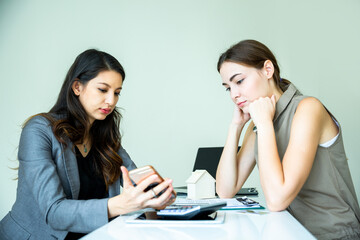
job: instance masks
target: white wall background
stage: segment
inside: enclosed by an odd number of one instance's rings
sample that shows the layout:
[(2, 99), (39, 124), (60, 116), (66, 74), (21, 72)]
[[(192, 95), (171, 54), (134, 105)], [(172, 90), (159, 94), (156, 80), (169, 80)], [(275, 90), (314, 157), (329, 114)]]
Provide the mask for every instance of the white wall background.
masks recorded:
[[(306, 94), (318, 97), (338, 119), (343, 127), (345, 146), (357, 194), (360, 198), (360, 153), (359, 146), (360, 126), (359, 90), (360, 22), (360, 0), (309, 0), (297, 1), (279, 0), (273, 1), (229, 0), (175, 1), (171, 0), (133, 1), (108, 0), (98, 1), (0, 0), (0, 156), (0, 219), (9, 211), (15, 199), (17, 183), (14, 179), (18, 173), (10, 168), (17, 166), (16, 157), (21, 125), (28, 116), (48, 111), (55, 102), (66, 72), (78, 54), (88, 48), (95, 48), (111, 53), (124, 65), (127, 75), (122, 94), (118, 104), (124, 116), (122, 124), (123, 144), (138, 166), (152, 163), (163, 176), (174, 178), (174, 186), (184, 185), (191, 172), (197, 149), (201, 146), (220, 146), (224, 144), (232, 114), (233, 106), (227, 93), (223, 89), (216, 67), (218, 56), (231, 45), (241, 40), (251, 38), (265, 43), (276, 55), (282, 69), (282, 76), (288, 78)], [(258, 173), (256, 169), (245, 185), (260, 187)]]

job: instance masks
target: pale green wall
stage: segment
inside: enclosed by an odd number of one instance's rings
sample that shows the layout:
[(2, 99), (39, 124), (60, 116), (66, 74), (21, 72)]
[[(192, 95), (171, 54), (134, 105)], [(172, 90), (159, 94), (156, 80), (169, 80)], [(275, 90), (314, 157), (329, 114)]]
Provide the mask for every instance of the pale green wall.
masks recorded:
[[(360, 164), (359, 135), (360, 111), (358, 105), (360, 83), (359, 79), (360, 33), (360, 0), (320, 0), (290, 1), (286, 0), (268, 1), (184, 0), (180, 1), (162, 0), (96, 1), (0, 0), (0, 73), (1, 77), (0, 100), (1, 115), (0, 122), (0, 219), (9, 211), (15, 199), (16, 187), (16, 172), (8, 168), (17, 166), (16, 155), (21, 125), (28, 116), (40, 112), (48, 111), (55, 101), (66, 72), (77, 55), (85, 49), (94, 47), (112, 54), (124, 65), (127, 75), (118, 105), (123, 108), (123, 145), (139, 166), (147, 164), (153, 164), (162, 175), (173, 178), (176, 186), (185, 184), (186, 178), (190, 175), (198, 146), (219, 146), (224, 144), (233, 107), (229, 97), (222, 87), (216, 68), (217, 59), (220, 53), (239, 40), (250, 38), (262, 41), (274, 51), (282, 68), (282, 76), (292, 80), (304, 93), (318, 97), (342, 123), (347, 155), (357, 193), (360, 197)], [(258, 173), (256, 169), (246, 185), (259, 186)]]

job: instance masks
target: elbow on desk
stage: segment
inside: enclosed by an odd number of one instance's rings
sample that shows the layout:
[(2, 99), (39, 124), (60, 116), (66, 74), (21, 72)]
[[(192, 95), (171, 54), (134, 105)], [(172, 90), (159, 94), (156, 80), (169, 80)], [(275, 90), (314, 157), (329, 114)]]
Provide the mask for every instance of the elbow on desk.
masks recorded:
[(279, 206), (267, 204), (267, 209), (272, 212), (279, 212), (285, 210), (286, 208)]
[(267, 209), (272, 212), (279, 212), (284, 210), (288, 207), (288, 203), (287, 205), (286, 202), (279, 199), (274, 200), (268, 199), (266, 199), (266, 201)]
[(220, 199), (221, 198), (232, 198), (236, 195), (228, 192), (227, 192), (219, 190), (216, 190), (216, 192)]
[(221, 199), (228, 198), (233, 198), (234, 196), (235, 195), (225, 194), (218, 193), (219, 198), (223, 198)]

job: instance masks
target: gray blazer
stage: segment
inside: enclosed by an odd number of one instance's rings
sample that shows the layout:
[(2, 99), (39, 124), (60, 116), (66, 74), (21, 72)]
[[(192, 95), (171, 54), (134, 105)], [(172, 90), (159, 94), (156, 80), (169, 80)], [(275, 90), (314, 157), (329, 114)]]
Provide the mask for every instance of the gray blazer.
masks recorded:
[[(67, 148), (60, 144), (53, 133), (48, 120), (40, 116), (36, 116), (28, 122), (21, 134), (18, 155), (19, 162), (18, 183), (16, 200), (11, 210), (0, 222), (0, 239), (64, 239), (69, 231), (87, 233), (92, 231), (108, 222), (108, 216), (107, 205), (108, 199), (77, 200), (79, 195), (80, 185), (76, 155), (73, 151), (73, 145), (70, 141)], [(123, 148), (117, 153), (122, 157), (124, 166), (129, 170), (137, 168)], [(113, 185), (109, 186), (108, 196), (111, 197), (118, 195), (120, 192), (121, 179), (119, 178)]]

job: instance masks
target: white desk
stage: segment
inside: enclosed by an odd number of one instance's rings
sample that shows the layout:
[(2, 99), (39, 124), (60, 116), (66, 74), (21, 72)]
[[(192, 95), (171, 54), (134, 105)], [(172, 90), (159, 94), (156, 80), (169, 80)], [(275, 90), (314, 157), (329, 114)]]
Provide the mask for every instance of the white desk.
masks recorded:
[(241, 213), (237, 211), (230, 210), (226, 212), (225, 220), (223, 224), (202, 225), (189, 223), (185, 225), (166, 224), (129, 224), (124, 221), (129, 216), (123, 216), (119, 217), (102, 227), (87, 235), (82, 239), (86, 240), (97, 239), (134, 239), (179, 240), (185, 240), (190, 239), (203, 240), (217, 239), (215, 240), (236, 239), (302, 239), (315, 239), (309, 232), (286, 211), (259, 215), (254, 213)]
[(249, 239), (305, 239), (315, 239), (295, 218), (286, 211), (278, 212), (269, 212), (266, 210), (258, 210), (253, 213), (245, 210), (239, 211), (230, 210), (221, 212), (226, 212), (224, 224), (191, 224), (191, 222), (188, 224), (134, 224), (126, 223), (126, 219), (132, 216), (130, 215), (120, 216), (109, 223), (82, 238), (83, 240), (102, 239), (134, 239), (179, 240), (203, 240)]

